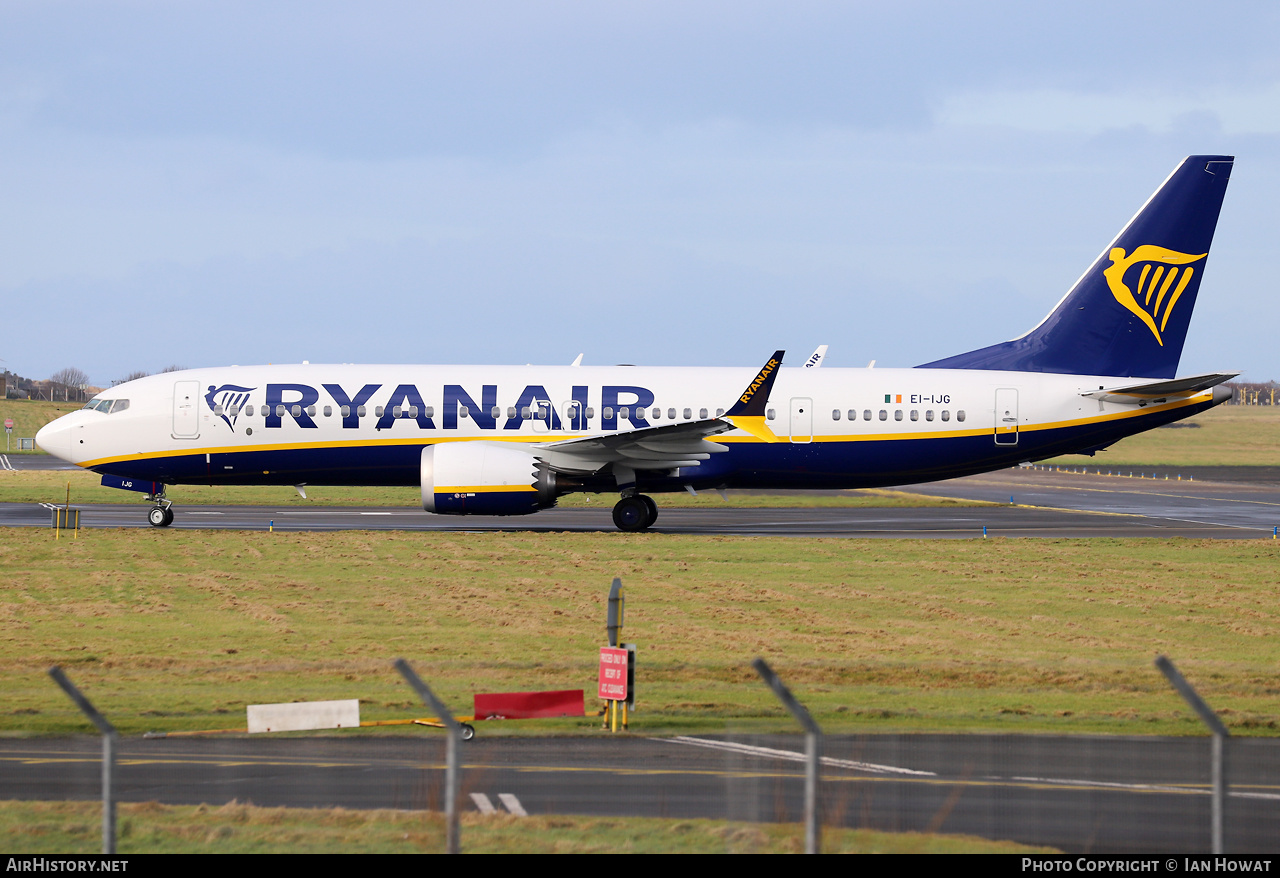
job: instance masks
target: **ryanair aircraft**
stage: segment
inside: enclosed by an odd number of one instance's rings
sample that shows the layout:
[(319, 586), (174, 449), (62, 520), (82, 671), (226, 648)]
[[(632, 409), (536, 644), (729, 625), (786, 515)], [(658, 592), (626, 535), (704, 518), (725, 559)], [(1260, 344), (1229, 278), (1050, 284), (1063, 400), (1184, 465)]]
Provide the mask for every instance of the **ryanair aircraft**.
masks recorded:
[(1237, 373), (1175, 376), (1233, 162), (1231, 156), (1192, 156), (1183, 161), (1042, 322), (1020, 338), (906, 369), (821, 369), (821, 347), (803, 368), (782, 369), (783, 351), (775, 352), (759, 370), (560, 366), (301, 365), (210, 368), (150, 376), (114, 387), (37, 433), (42, 449), (102, 475), (102, 484), (147, 494), (150, 524), (162, 528), (174, 521), (166, 486), (183, 484), (292, 486), (337, 485), (420, 485), (424, 510), (447, 515), (521, 515), (554, 506), (560, 495), (581, 491), (620, 493), (612, 518), (624, 532), (651, 528), (659, 512), (649, 493), (732, 488), (848, 489), (924, 482), (987, 471), (1067, 453), (1094, 453), (1124, 438), (1204, 411), (1232, 397), (1222, 383)]

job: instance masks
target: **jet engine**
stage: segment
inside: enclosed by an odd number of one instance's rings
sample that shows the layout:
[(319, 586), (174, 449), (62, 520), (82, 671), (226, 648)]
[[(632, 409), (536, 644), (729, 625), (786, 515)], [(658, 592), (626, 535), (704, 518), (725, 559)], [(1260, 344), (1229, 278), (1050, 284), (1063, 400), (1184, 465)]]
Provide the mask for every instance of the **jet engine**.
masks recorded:
[(423, 507), (426, 511), (439, 514), (523, 515), (555, 505), (555, 473), (543, 467), (534, 456), (522, 448), (495, 442), (468, 441), (443, 443), (425, 447), (421, 453), (420, 470)]

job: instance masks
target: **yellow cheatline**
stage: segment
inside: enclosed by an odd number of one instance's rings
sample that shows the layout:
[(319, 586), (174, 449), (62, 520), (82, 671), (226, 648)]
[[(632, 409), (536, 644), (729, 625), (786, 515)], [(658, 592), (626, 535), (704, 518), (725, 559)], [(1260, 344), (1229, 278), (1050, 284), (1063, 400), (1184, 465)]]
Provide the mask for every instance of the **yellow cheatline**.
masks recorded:
[(500, 486), (486, 485), (478, 486), (438, 486), (433, 489), (433, 493), (437, 494), (478, 493), (534, 492), (536, 488), (532, 485), (506, 485)]
[[(203, 447), (107, 457), (82, 462), (77, 465), (86, 469), (111, 463), (192, 455), (381, 446), (424, 446), (449, 442), (480, 441), (529, 444), (578, 438), (585, 438), (587, 434), (546, 434), (535, 436), (478, 436), (349, 440), (233, 446)], [(1204, 402), (1212, 397), (1211, 390), (1167, 404), (1149, 406), (1127, 411), (1063, 421), (1019, 425), (1019, 432), (1031, 432), (1078, 426), (1144, 416)], [(905, 433), (848, 434), (829, 436), (813, 435), (812, 442), (849, 442), (952, 438), (992, 434), (992, 428)], [(725, 416), (734, 426), (756, 438), (717, 436), (714, 441), (721, 443), (762, 441), (771, 443), (784, 441), (768, 427), (765, 417)]]

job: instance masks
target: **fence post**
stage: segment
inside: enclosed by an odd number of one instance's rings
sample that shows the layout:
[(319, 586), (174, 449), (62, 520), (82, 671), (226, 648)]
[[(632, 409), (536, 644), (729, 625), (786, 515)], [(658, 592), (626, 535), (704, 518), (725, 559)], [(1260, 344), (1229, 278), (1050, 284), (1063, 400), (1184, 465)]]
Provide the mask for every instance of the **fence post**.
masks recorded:
[(78, 707), (101, 732), (103, 741), (102, 774), (102, 846), (104, 854), (113, 856), (116, 852), (116, 811), (113, 793), (113, 782), (115, 747), (118, 732), (111, 724), (70, 681), (57, 665), (49, 668), (48, 673)]
[(762, 658), (757, 658), (751, 663), (753, 667), (781, 702), (806, 731), (806, 757), (804, 803), (805, 835), (805, 854), (816, 854), (820, 852), (820, 825), (818, 810), (819, 767), (821, 756), (821, 730), (805, 707), (798, 701)]
[(404, 659), (400, 658), (393, 663), (396, 669), (446, 727), (446, 852), (450, 854), (460, 854), (460, 828), (457, 801), (459, 790), (459, 773), (458, 744), (462, 736), (462, 728), (447, 708), (416, 674)]
[(1225, 742), (1229, 732), (1214, 712), (1185, 679), (1167, 657), (1161, 655), (1156, 658), (1156, 665), (1178, 692), (1212, 731), (1211, 750), (1211, 854), (1224, 854), (1223, 830), (1224, 809), (1227, 793)]

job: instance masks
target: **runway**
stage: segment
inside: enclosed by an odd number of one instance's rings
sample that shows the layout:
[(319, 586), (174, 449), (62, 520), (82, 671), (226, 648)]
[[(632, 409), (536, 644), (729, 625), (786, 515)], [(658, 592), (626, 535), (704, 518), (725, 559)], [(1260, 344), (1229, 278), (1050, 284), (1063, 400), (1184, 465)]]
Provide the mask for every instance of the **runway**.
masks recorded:
[[(1078, 853), (1191, 853), (1209, 850), (1208, 740), (1204, 738), (1132, 738), (1081, 736), (882, 735), (827, 737), (824, 742), (822, 809), (826, 824), (883, 830), (961, 833), (1052, 846)], [(695, 818), (741, 822), (795, 822), (801, 818), (803, 740), (796, 736), (640, 738), (625, 735), (569, 738), (487, 738), (484, 729), (463, 750), (462, 804), (470, 811), (489, 807), (514, 813)], [(127, 739), (119, 745), (117, 793), (119, 800), (218, 805), (234, 799), (262, 806), (441, 809), (443, 742), (438, 732), (415, 738), (372, 737), (354, 731), (350, 736), (322, 738)], [(0, 789), (19, 799), (90, 799), (98, 797), (100, 746), (95, 738), (0, 742)], [(1274, 850), (1280, 809), (1280, 747), (1266, 739), (1231, 739), (1232, 792), (1227, 805), (1227, 852)]]
[[(772, 508), (662, 508), (653, 533), (804, 537), (970, 539), (988, 537), (1172, 537), (1227, 539), (1270, 538), (1280, 521), (1280, 481), (1269, 481), (1250, 471), (1226, 473), (1248, 481), (1189, 481), (1092, 475), (1018, 468), (999, 472), (899, 489), (934, 496), (990, 502), (997, 505), (977, 507), (865, 508), (816, 507)], [(320, 531), (355, 530), (435, 531), (615, 532), (608, 507), (551, 509), (527, 517), (435, 516), (411, 507), (362, 508), (309, 506), (293, 502), (276, 506), (176, 506), (173, 529)], [(146, 527), (146, 503), (80, 505), (82, 526), (90, 528)], [(50, 508), (36, 504), (0, 504), (0, 526), (47, 527), (50, 522)]]

